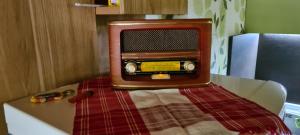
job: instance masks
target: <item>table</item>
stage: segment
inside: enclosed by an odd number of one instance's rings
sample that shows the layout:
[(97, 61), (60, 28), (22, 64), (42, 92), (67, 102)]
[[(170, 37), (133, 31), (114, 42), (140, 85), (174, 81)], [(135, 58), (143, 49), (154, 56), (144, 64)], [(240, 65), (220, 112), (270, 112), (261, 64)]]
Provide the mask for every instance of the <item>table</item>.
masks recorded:
[[(73, 120), (75, 113), (75, 105), (67, 102), (67, 98), (59, 101), (50, 102), (42, 104), (34, 104), (30, 103), (30, 97), (26, 97), (5, 103), (4, 104), (4, 108), (6, 121), (8, 128), (9, 133), (16, 135), (63, 135), (72, 133), (73, 124)], [(274, 113), (279, 114), (284, 103), (286, 98), (286, 92), (284, 87), (280, 84), (276, 82), (270, 81), (265, 81), (239, 78), (220, 75), (211, 75), (211, 81), (215, 83), (224, 87), (234, 93), (240, 96), (248, 99), (255, 102), (260, 105), (264, 107)], [(78, 84), (71, 84), (51, 91), (62, 91), (68, 89), (77, 89)]]

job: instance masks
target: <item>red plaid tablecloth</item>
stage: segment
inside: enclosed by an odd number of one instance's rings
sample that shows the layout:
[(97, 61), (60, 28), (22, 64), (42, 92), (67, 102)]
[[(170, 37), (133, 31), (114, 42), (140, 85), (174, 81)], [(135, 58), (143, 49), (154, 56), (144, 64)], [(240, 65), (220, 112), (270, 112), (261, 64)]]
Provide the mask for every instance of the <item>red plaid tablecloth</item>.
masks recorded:
[(222, 87), (213, 84), (209, 87), (178, 89), (146, 90), (126, 91), (119, 91), (113, 90), (110, 86), (110, 78), (96, 78), (98, 79), (89, 80), (82, 82), (78, 87), (78, 95), (88, 90), (94, 91), (94, 95), (86, 99), (80, 101), (76, 103), (76, 113), (74, 121), (73, 135), (116, 135), (133, 134), (137, 135), (160, 134), (174, 134), (185, 135), (192, 134), (196, 135), (205, 134), (292, 134), (279, 117), (249, 100), (242, 98), (228, 91)]

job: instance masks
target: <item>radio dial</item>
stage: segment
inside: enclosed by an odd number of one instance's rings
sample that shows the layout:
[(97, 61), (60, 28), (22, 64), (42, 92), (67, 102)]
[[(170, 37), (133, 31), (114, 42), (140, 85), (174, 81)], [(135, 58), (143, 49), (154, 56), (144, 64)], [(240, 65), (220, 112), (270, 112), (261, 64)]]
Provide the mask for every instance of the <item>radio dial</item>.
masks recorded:
[(135, 63), (131, 62), (130, 62), (126, 64), (125, 68), (128, 73), (135, 73), (137, 69), (137, 65)]
[(193, 71), (195, 68), (195, 64), (194, 63), (190, 61), (188, 61), (184, 62), (184, 66), (183, 64), (185, 70), (188, 71)]

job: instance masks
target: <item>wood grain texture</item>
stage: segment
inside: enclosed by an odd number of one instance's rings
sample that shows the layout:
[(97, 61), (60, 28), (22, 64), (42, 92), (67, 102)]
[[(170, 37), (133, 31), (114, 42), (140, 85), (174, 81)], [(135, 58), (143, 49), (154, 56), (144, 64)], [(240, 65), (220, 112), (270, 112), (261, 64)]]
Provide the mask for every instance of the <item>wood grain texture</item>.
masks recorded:
[[(96, 43), (96, 23), (95, 10), (92, 8), (82, 8), (73, 6), (75, 0), (30, 0), (31, 10), (31, 19), (34, 24), (35, 48), (37, 55), (37, 60), (39, 61), (40, 73), (45, 89), (52, 89), (63, 85), (80, 81), (94, 76), (99, 75), (98, 60), (99, 54), (93, 53), (100, 48)], [(80, 0), (81, 3), (91, 3), (93, 0)]]
[[(0, 0), (0, 7), (1, 10), (0, 15), (0, 78), (0, 105), (2, 106), (2, 102), (13, 99), (29, 95), (38, 92), (40, 89), (40, 83), (36, 58), (36, 54), (34, 48), (34, 38), (32, 32), (31, 22), (28, 18), (30, 15), (29, 8), (27, 0)], [(6, 129), (4, 125), (4, 119), (1, 108), (0, 118), (0, 122), (3, 122), (0, 126), (0, 134), (6, 134)]]
[(97, 15), (114, 14), (183, 14), (187, 13), (187, 0), (121, 0), (120, 5), (119, 7), (100, 7), (96, 8), (96, 13)]
[(1, 107), (0, 110), (0, 134), (2, 135), (6, 135), (7, 133), (7, 127), (5, 123), (4, 112), (3, 107)]
[(96, 15), (113, 15), (124, 14), (120, 12), (122, 11), (121, 10), (119, 6), (115, 6), (117, 7), (97, 7), (96, 10)]
[(0, 17), (5, 19), (1, 19), (0, 24), (0, 63), (1, 66), (0, 71), (0, 100), (5, 101), (11, 99), (15, 97), (19, 97), (34, 93), (40, 90), (40, 83), (39, 79), (37, 66), (36, 55), (34, 48), (34, 42), (32, 32), (31, 22), (28, 18), (29, 14), (29, 8), (26, 0), (20, 0), (17, 2), (9, 0), (1, 0), (1, 8)]
[[(58, 87), (67, 84), (80, 81), (98, 75), (99, 71), (97, 57), (101, 56), (94, 50), (99, 50), (99, 47), (96, 43), (96, 31), (95, 10), (92, 8), (78, 8), (73, 6), (75, 0), (0, 0), (0, 18), (0, 47), (0, 104), (2, 107), (2, 102), (33, 94), (44, 90)], [(3, 117), (0, 112), (0, 126), (0, 134), (6, 134), (6, 130)], [(91, 0), (79, 0), (83, 3), (93, 1)]]
[(123, 0), (121, 7), (121, 13), (128, 14), (183, 14), (187, 13), (187, 0)]

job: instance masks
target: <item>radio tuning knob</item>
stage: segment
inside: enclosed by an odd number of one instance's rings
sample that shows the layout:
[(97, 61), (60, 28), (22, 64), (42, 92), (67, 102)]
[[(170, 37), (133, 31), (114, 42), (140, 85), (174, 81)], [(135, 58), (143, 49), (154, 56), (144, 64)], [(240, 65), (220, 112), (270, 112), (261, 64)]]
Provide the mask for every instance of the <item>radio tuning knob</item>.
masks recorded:
[(126, 71), (129, 73), (135, 73), (137, 69), (137, 65), (136, 64), (132, 62), (128, 62), (125, 67)]
[(189, 61), (185, 61), (183, 66), (186, 71), (193, 71), (195, 68), (195, 64), (193, 62)]

